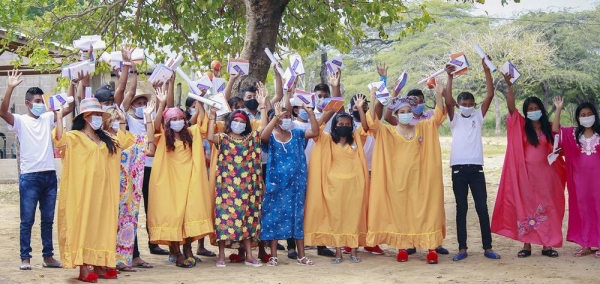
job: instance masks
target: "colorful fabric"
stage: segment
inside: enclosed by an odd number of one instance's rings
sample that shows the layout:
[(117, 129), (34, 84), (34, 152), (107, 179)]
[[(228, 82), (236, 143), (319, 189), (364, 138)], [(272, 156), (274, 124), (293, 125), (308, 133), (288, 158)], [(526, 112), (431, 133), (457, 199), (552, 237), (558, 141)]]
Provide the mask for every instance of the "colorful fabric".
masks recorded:
[(216, 241), (226, 241), (227, 246), (233, 245), (237, 246), (239, 241), (250, 239), (254, 242), (258, 241), (261, 228), (260, 224), (261, 214), (261, 200), (263, 193), (260, 138), (258, 131), (253, 131), (243, 139), (236, 139), (224, 133), (217, 134), (220, 142), (216, 145), (219, 151), (216, 165), (215, 212), (215, 221)]
[(560, 145), (564, 154), (566, 165), (567, 186), (569, 195), (569, 215), (567, 237), (567, 241), (575, 242), (583, 247), (600, 247), (600, 191), (598, 187), (596, 179), (600, 174), (600, 136), (596, 134), (589, 138), (580, 137), (581, 147), (577, 142), (575, 135), (575, 128), (571, 127), (561, 128), (560, 139)]
[(281, 240), (291, 238), (304, 240), (304, 213), (307, 178), (307, 166), (304, 152), (305, 136), (305, 131), (300, 129), (292, 129), (290, 141), (284, 142), (278, 141), (272, 133), (267, 146), (268, 159), (267, 157), (265, 192), (262, 204), (261, 235), (260, 240)]
[(139, 207), (142, 194), (143, 175), (145, 163), (145, 135), (133, 135), (135, 140), (135, 144), (121, 152), (120, 179), (120, 195), (117, 236), (117, 265), (123, 265), (131, 266), (132, 262), (134, 242), (137, 231)]
[(548, 141), (544, 135), (538, 135), (539, 144), (536, 148), (528, 142), (525, 130), (525, 119), (517, 110), (507, 116), (507, 137), (508, 143), (491, 225), (492, 232), (521, 242), (553, 247), (561, 247), (563, 238), (562, 233), (562, 225), (565, 209), (565, 169), (562, 157), (556, 160), (551, 166), (546, 157), (552, 152), (553, 144)]

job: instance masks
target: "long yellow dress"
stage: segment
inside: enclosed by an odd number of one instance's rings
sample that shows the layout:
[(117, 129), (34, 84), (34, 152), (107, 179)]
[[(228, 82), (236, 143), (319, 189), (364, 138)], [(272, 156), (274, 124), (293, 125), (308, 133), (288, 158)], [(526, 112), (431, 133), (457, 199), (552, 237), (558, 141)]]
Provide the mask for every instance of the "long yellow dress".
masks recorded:
[(363, 145), (366, 134), (360, 126), (353, 134), (354, 140), (354, 145), (347, 145), (343, 147), (335, 143), (329, 133), (325, 133), (322, 128), (320, 136), (314, 138), (315, 144), (308, 168), (308, 183), (306, 199), (304, 226), (306, 245), (320, 245), (341, 247), (346, 246), (354, 248), (365, 245), (365, 240), (367, 229), (367, 206), (369, 190), (367, 179), (369, 174), (363, 149)]
[(398, 248), (406, 248), (415, 247), (421, 249), (433, 249), (441, 245), (445, 236), (445, 217), (441, 152), (438, 131), (438, 126), (442, 124), (445, 119), (444, 108), (436, 107), (432, 118), (421, 121), (415, 125), (416, 134), (412, 140), (408, 140), (399, 133), (396, 127), (382, 124), (368, 115), (369, 130), (375, 132), (375, 143), (372, 162), (371, 190), (369, 197), (367, 246), (386, 244)]
[(148, 223), (150, 238), (150, 242), (157, 244), (169, 244), (173, 241), (182, 242), (187, 238), (196, 240), (208, 235), (214, 234), (214, 228), (212, 214), (212, 206), (214, 202), (213, 189), (209, 188), (203, 143), (203, 139), (206, 134), (207, 127), (206, 118), (201, 125), (194, 125), (188, 128), (193, 137), (192, 147), (185, 148), (182, 141), (175, 141), (175, 151), (167, 151), (165, 139), (161, 134), (156, 134), (155, 141), (157, 145), (149, 187), (150, 194), (148, 214)]
[(104, 142), (97, 144), (81, 131), (74, 131), (64, 132), (60, 140), (56, 139), (56, 130), (53, 130), (53, 141), (55, 146), (60, 149), (63, 166), (60, 182), (60, 189), (57, 216), (60, 257), (64, 268), (73, 268), (84, 265), (115, 267), (116, 263), (116, 243), (120, 186), (120, 166), (121, 150), (130, 147), (134, 142), (133, 136), (128, 132), (118, 131), (115, 140), (119, 146), (115, 154), (110, 154)]

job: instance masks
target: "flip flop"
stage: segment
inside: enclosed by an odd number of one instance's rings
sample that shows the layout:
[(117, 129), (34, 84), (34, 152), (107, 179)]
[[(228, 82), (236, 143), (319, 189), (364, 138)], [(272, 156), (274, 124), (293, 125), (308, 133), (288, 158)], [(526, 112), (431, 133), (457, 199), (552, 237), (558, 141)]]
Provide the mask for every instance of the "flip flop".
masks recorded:
[(150, 264), (144, 261), (144, 262), (133, 265), (134, 267), (143, 268), (153, 268), (153, 265)]
[(50, 262), (52, 263), (43, 262), (42, 265), (44, 268), (62, 268), (62, 267), (61, 263), (57, 261), (58, 262)]
[[(531, 256), (531, 250), (527, 250), (523, 249), (518, 252), (518, 257), (521, 258), (525, 258)], [(544, 251), (542, 251), (542, 254), (544, 254)]]
[(90, 283), (96, 283), (98, 278), (98, 276), (97, 274), (93, 272), (89, 272), (87, 276), (85, 278), (80, 275), (79, 276), (77, 279), (80, 281)]
[(201, 251), (197, 251), (197, 255), (199, 255), (209, 257), (216, 257), (216, 254), (213, 252), (209, 250), (205, 249)]
[(120, 272), (136, 272), (136, 270), (129, 266), (124, 266), (122, 267), (117, 267), (116, 269)]

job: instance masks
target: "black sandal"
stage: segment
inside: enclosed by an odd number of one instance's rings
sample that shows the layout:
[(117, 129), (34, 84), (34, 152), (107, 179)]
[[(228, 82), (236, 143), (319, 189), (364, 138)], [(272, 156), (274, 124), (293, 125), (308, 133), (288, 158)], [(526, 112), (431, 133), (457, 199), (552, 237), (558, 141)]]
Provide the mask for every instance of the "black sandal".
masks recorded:
[(558, 252), (555, 250), (551, 248), (550, 249), (542, 250), (542, 255), (547, 256), (553, 258), (555, 258), (559, 256)]
[(523, 249), (518, 252), (518, 256), (519, 258), (523, 258), (531, 256), (531, 250), (527, 250)]

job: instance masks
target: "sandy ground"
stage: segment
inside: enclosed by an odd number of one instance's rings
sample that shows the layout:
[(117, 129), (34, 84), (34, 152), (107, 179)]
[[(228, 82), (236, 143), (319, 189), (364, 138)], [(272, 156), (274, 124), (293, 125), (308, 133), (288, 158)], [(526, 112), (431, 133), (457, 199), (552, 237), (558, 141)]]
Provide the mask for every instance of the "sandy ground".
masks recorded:
[[(363, 263), (353, 264), (347, 261), (339, 265), (329, 264), (329, 258), (317, 256), (315, 250), (308, 250), (307, 255), (317, 263), (314, 267), (302, 267), (286, 257), (285, 252), (280, 252), (280, 266), (253, 268), (238, 264), (230, 264), (224, 269), (215, 268), (215, 258), (202, 257), (203, 262), (191, 269), (182, 269), (168, 264), (166, 257), (150, 255), (146, 246), (141, 245), (142, 257), (156, 267), (149, 269), (140, 269), (136, 272), (120, 274), (118, 280), (99, 280), (99, 282), (144, 283), (316, 283), (500, 283), (600, 283), (597, 271), (600, 260), (590, 256), (576, 258), (571, 255), (578, 245), (565, 242), (563, 248), (557, 249), (560, 254), (559, 258), (553, 259), (540, 255), (541, 247), (535, 245), (531, 258), (519, 259), (516, 255), (523, 244), (493, 234), (494, 249), (503, 256), (501, 260), (486, 259), (482, 254), (479, 226), (472, 201), (468, 217), (470, 257), (460, 262), (454, 262), (450, 260), (457, 251), (455, 224), (455, 204), (450, 181), (450, 170), (448, 166), (450, 138), (442, 138), (442, 143), (445, 166), (444, 170), (446, 190), (445, 198), (448, 234), (444, 245), (452, 252), (449, 256), (441, 256), (439, 265), (429, 265), (425, 263), (425, 251), (412, 256), (408, 262), (400, 263), (395, 260), (395, 249), (384, 247), (387, 255), (379, 256), (364, 252), (359, 254), (363, 259)], [(0, 283), (77, 283), (78, 270), (42, 268), (39, 218), (34, 227), (32, 238), (33, 256), (33, 271), (19, 271), (19, 220), (18, 185), (0, 185), (0, 215), (2, 219), (0, 226), (0, 250)], [(486, 177), (488, 182), (488, 206), (492, 212), (503, 161), (506, 138), (499, 137), (484, 139)], [(139, 231), (139, 239), (142, 244), (148, 240), (144, 226)], [(142, 212), (139, 223), (144, 224), (145, 217)], [(566, 233), (566, 215), (563, 231)], [(58, 256), (58, 244), (54, 249)], [(215, 252), (215, 247), (207, 246)]]

